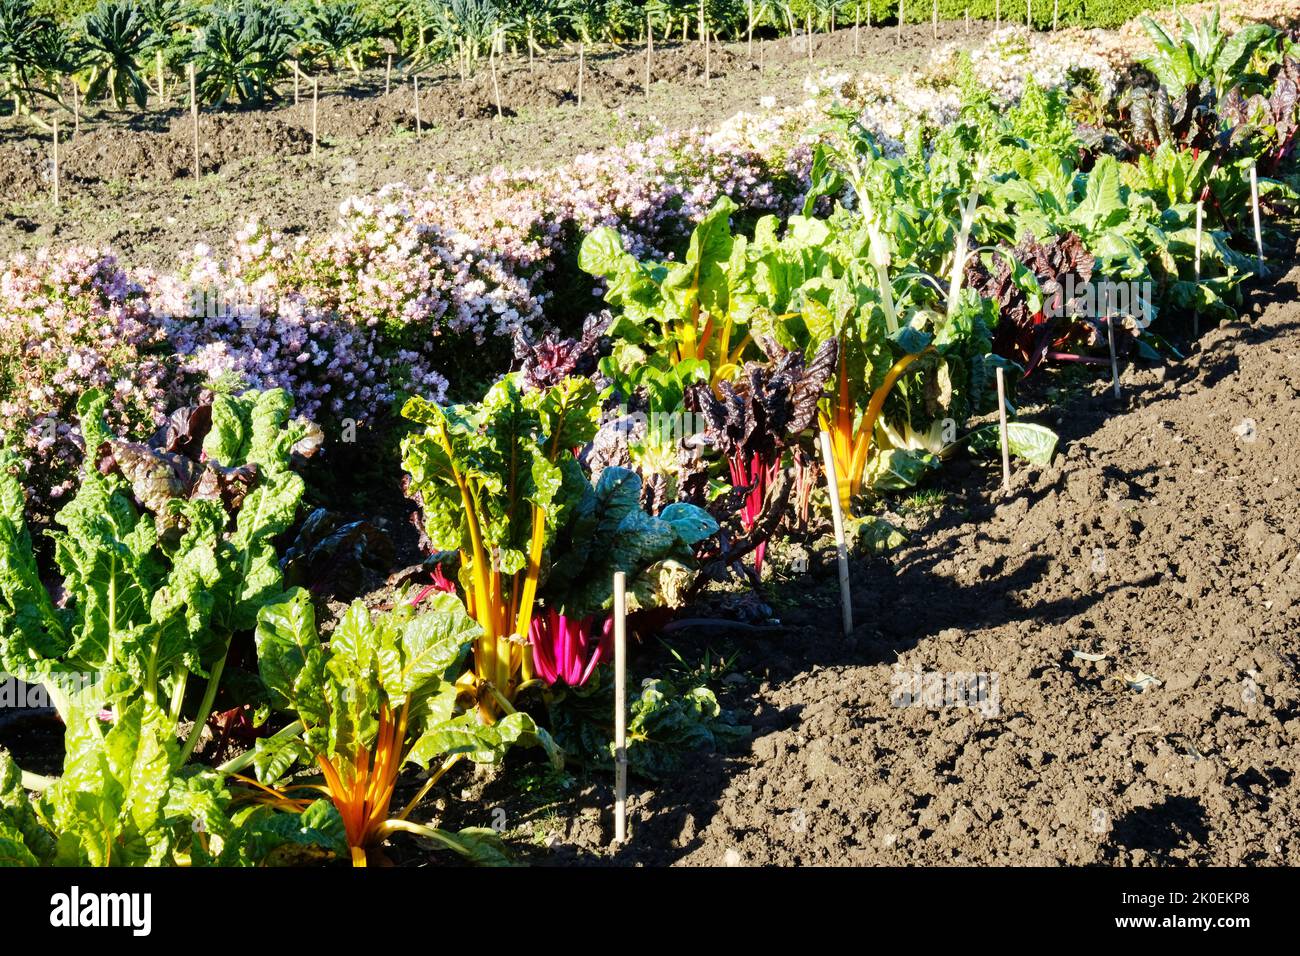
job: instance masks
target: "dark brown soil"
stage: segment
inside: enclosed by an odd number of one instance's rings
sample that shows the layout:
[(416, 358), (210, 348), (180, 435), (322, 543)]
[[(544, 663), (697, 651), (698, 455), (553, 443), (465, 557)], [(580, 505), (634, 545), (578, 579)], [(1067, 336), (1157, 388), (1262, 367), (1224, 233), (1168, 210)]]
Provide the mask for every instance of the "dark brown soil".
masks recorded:
[[(1048, 469), (1017, 468), (1012, 495), (1001, 496), (995, 469), (976, 463), (966, 475), (950, 472), (942, 505), (905, 511), (912, 541), (889, 556), (857, 562), (853, 570), (855, 631), (848, 641), (838, 635), (837, 589), (827, 559), (819, 576), (773, 590), (786, 631), (731, 637), (742, 653), (735, 676), (720, 681), (721, 696), (753, 723), (751, 743), (740, 755), (699, 755), (681, 775), (652, 787), (633, 781), (631, 844), (611, 853), (610, 785), (604, 776), (544, 800), (515, 791), (510, 774), (446, 801), (448, 821), (486, 826), (499, 806), (520, 851), (535, 862), (704, 865), (827, 864), (1295, 865), (1300, 862), (1300, 786), (1295, 777), (1300, 746), (1300, 548), (1300, 305), (1295, 298), (1299, 266), (1249, 316), (1207, 333), (1187, 362), (1165, 368), (1132, 368), (1123, 376), (1126, 409), (1116, 408), (1103, 381), (1062, 399), (1051, 377), (1040, 379), (1039, 419), (1062, 431), (1063, 451)], [(996, 714), (963, 707), (893, 707), (894, 671), (996, 673), (999, 704)], [(673, 643), (689, 659), (722, 638), (704, 632)], [(1145, 674), (1159, 679), (1142, 693), (1129, 684)], [(641, 659), (635, 669), (644, 674), (663, 663)]]
[[(295, 234), (323, 231), (333, 224), (339, 202), (350, 195), (370, 193), (390, 182), (422, 183), (430, 171), (475, 174), (497, 166), (552, 166), (588, 151), (624, 143), (660, 130), (713, 125), (741, 110), (756, 110), (762, 97), (772, 95), (782, 107), (804, 100), (802, 81), (809, 72), (806, 46), (788, 39), (755, 44), (752, 62), (744, 43), (711, 48), (706, 86), (700, 45), (658, 44), (652, 56), (653, 80), (648, 98), (644, 89), (644, 48), (586, 54), (581, 109), (577, 104), (578, 59), (575, 50), (558, 51), (534, 62), (508, 59), (496, 66), (503, 117), (497, 118), (491, 71), (484, 63), (469, 77), (426, 74), (420, 77), (421, 136), (416, 137), (413, 82), (395, 77), (393, 89), (385, 96), (383, 69), (361, 76), (322, 77), (317, 113), (318, 155), (312, 158), (310, 87), (300, 87), (301, 101), (270, 109), (201, 114), (200, 129), (202, 180), (191, 179), (193, 126), (183, 103), (133, 116), (88, 109), (78, 136), (67, 140), (69, 119), (63, 121), (64, 146), (60, 159), (62, 209), (51, 204), (51, 137), (10, 119), (0, 122), (0, 257), (49, 245), (109, 245), (129, 264), (169, 268), (198, 241), (223, 250), (233, 231), (254, 215), (273, 228)], [(814, 68), (899, 72), (923, 64), (935, 42), (928, 24), (902, 30), (861, 28), (856, 56), (852, 28), (814, 38)], [(938, 41), (972, 45), (985, 35), (986, 26), (941, 23)]]

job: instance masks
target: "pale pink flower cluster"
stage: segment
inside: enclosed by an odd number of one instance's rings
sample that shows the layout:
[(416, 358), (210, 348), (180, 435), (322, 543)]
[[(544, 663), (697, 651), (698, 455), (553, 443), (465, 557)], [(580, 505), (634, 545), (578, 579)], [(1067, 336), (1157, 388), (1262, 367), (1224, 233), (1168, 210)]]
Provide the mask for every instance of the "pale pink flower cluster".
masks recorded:
[(171, 360), (165, 331), (154, 322), (146, 292), (110, 255), (97, 249), (72, 247), (57, 254), (43, 249), (31, 257), (19, 254), (0, 271), (0, 443), (23, 454), (30, 468), (35, 507), (42, 507), (68, 492), (81, 456), (76, 444), (75, 409), (80, 394), (93, 387), (111, 394), (108, 413), (115, 425), (136, 428), (156, 425), (168, 404), (184, 392), (185, 378)]

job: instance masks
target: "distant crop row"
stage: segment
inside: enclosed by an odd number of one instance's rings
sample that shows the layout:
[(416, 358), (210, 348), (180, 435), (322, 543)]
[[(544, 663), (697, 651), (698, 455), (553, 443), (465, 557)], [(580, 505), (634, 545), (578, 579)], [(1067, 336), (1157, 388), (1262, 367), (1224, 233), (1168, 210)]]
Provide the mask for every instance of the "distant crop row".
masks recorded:
[(109, 101), (119, 109), (166, 101), (169, 84), (182, 83), (192, 65), (199, 99), (205, 106), (274, 101), (295, 69), (361, 72), (366, 66), (396, 58), (399, 69), (417, 70), (451, 62), (468, 66), (492, 54), (530, 55), (560, 43), (617, 44), (644, 42), (648, 27), (658, 40), (693, 40), (705, 35), (730, 39), (823, 31), (846, 24), (928, 20), (932, 17), (1031, 20), (1038, 25), (1112, 25), (1146, 8), (1167, 5), (1159, 0), (902, 0), (735, 0), (340, 0), (282, 3), (269, 0), (205, 3), (182, 0), (102, 0), (98, 3), (0, 0), (0, 102), (17, 114), (39, 115), (41, 106), (75, 110), (77, 98)]

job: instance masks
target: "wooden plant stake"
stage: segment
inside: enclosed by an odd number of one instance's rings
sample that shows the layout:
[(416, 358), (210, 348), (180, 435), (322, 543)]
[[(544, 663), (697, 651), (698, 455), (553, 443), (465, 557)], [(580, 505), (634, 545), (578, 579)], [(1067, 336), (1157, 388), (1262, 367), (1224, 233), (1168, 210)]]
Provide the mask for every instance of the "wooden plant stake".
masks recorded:
[(414, 110), (416, 129), (416, 135), (417, 139), (421, 136), (422, 128), (420, 110), (420, 102), (418, 82), (418, 74), (414, 74), (413, 79), (414, 103)]
[(79, 135), (80, 115), (80, 106), (79, 89), (75, 77), (72, 81), (72, 89), (74, 120), (74, 126), (73, 137), (75, 138)]
[(585, 43), (580, 41), (579, 46), (579, 65), (577, 95), (577, 102), (578, 108), (582, 108), (585, 67)]
[(1054, 0), (1053, 7), (1052, 31), (1054, 32), (1058, 30), (1059, 16), (1059, 4), (1060, 0)]
[(934, 39), (938, 40), (938, 0), (933, 0), (932, 5), (932, 35)]
[(842, 609), (842, 629), (845, 637), (851, 635), (853, 629), (852, 608), (847, 546), (840, 500), (839, 483), (836, 471), (830, 433), (823, 429), (819, 436), (824, 467), (826, 472), (828, 492), (831, 505), (833, 525), (837, 547), (837, 556)]
[(1003, 491), (1009, 493), (1011, 489), (1011, 477), (1010, 468), (1009, 445), (1007, 426), (1004, 369), (1000, 366), (995, 369), (999, 409), (999, 423), (1003, 478), (1002, 485)]
[[(1201, 247), (1203, 223), (1203, 201), (1198, 201), (1196, 209), (1196, 244), (1194, 260), (1194, 277), (1197, 288), (1197, 293), (1199, 297), (1199, 288), (1201, 277)], [(1195, 338), (1199, 338), (1199, 298), (1198, 299), (1193, 314), (1193, 332)]]
[(752, 64), (753, 58), (753, 0), (747, 0), (747, 47), (748, 59)]
[(56, 209), (60, 206), (60, 172), (59, 151), (60, 143), (58, 115), (53, 117), (53, 167), (52, 171), (53, 177), (53, 202)]
[(1032, 0), (1027, 0), (1026, 25), (1027, 29), (1032, 31)]
[(1118, 372), (1118, 365), (1113, 326), (1115, 315), (1110, 315), (1107, 319), (1108, 342), (1112, 375), (1114, 397), (1119, 400), (1122, 396)]
[(1262, 235), (1259, 194), (1256, 165), (1252, 164), (1250, 174), (1253, 214), (1253, 220), (1257, 251), (1257, 262), (1258, 270), (1261, 276), (1265, 274), (1265, 258), (1262, 240)]
[(158, 50), (155, 57), (155, 63), (159, 102), (161, 106), (166, 103), (162, 51)]
[(647, 13), (646, 24), (646, 43), (645, 66), (644, 92), (647, 100), (650, 96), (653, 44), (653, 29), (650, 15)]
[(192, 62), (188, 67), (190, 88), (190, 105), (193, 128), (193, 175), (196, 182), (200, 179), (199, 123), (199, 117), (196, 87), (196, 77), (195, 66)]
[(626, 812), (627, 777), (626, 722), (626, 572), (619, 571), (614, 574), (614, 614), (615, 744), (615, 843), (624, 843), (627, 839)]
[(291, 64), (293, 78), (294, 106), (297, 107), (300, 101), (300, 72), (298, 66), (298, 62), (292, 59)]
[(497, 118), (499, 119), (503, 117), (503, 112), (495, 62), (495, 46), (491, 46), (489, 52), (489, 62), (495, 102)]
[(312, 77), (312, 101), (311, 122), (312, 144), (311, 153), (314, 158), (317, 154), (318, 132), (318, 78)]
[(387, 57), (385, 80), (385, 93), (386, 97), (390, 93), (391, 89), (392, 59), (392, 55), (390, 52)]
[(904, 0), (899, 0), (899, 9), (896, 33), (896, 41), (900, 46), (902, 42), (902, 32), (905, 13), (904, 4)]

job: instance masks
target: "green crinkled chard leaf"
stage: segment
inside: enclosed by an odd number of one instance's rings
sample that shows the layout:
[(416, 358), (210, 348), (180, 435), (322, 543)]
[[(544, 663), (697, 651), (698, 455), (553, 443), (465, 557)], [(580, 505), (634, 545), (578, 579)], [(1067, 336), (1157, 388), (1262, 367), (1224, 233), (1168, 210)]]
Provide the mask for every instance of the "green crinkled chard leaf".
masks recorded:
[[(1026, 422), (1009, 422), (1007, 426), (1008, 449), (1011, 454), (1040, 466), (1049, 465), (1059, 440), (1055, 432), (1043, 426)], [(968, 437), (969, 447), (977, 453), (1000, 453), (1000, 437), (998, 424), (990, 424), (973, 431)]]

